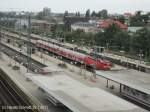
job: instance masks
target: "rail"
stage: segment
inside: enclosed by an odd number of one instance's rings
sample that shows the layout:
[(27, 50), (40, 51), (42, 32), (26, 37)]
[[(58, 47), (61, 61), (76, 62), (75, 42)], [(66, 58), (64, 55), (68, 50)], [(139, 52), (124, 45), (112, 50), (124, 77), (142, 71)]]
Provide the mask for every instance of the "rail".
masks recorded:
[[(38, 106), (21, 90), (11, 79), (11, 78), (7, 76), (7, 75), (4, 71), (0, 69), (0, 74), (1, 72), (0, 77), (1, 81), (0, 82), (0, 87), (1, 93), (0, 97), (2, 97), (2, 96), (6, 98), (4, 99), (8, 101), (4, 103), (8, 103), (5, 105), (16, 106)], [(40, 109), (22, 109), (19, 111), (24, 112), (46, 112)], [(18, 112), (18, 110), (15, 111)]]

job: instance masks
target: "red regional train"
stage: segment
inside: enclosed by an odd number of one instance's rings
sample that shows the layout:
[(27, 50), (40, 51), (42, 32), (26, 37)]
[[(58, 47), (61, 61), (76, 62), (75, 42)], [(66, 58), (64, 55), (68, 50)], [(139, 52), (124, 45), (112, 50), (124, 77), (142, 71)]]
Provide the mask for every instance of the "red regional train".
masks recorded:
[(95, 59), (90, 56), (88, 56), (84, 54), (77, 52), (61, 47), (54, 44), (49, 43), (41, 40), (37, 40), (36, 43), (37, 47), (42, 48), (46, 50), (56, 54), (58, 55), (66, 58), (77, 62), (86, 64), (88, 66), (95, 67), (95, 69), (100, 70), (110, 70), (112, 66), (112, 64), (110, 62), (99, 59)]

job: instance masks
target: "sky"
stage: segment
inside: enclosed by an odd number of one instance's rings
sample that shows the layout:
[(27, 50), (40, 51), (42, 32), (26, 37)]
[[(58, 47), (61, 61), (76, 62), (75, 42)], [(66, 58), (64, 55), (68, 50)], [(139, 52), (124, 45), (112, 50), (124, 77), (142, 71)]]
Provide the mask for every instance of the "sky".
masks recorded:
[(87, 9), (98, 11), (103, 9), (107, 9), (109, 13), (118, 13), (131, 12), (133, 13), (138, 10), (147, 11), (145, 12), (150, 11), (150, 0), (0, 0), (0, 11), (31, 11), (35, 12), (40, 11), (45, 7), (47, 7), (51, 8), (51, 11), (54, 12), (65, 12), (65, 10), (68, 10), (70, 12), (74, 12), (79, 11), (82, 13), (84, 13)]

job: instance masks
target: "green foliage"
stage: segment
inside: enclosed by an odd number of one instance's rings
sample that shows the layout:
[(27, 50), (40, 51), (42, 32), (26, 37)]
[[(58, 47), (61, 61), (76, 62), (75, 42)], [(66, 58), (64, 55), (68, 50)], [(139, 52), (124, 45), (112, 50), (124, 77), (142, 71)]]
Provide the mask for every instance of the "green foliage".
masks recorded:
[(101, 14), (101, 18), (106, 19), (108, 17), (108, 13), (106, 9), (104, 9), (100, 12)]
[(102, 46), (108, 47), (107, 46), (108, 43), (110, 50), (111, 48), (111, 46), (117, 46), (115, 47), (119, 50), (123, 50), (129, 53), (130, 54), (137, 56), (139, 55), (137, 54), (143, 54), (143, 58), (145, 58), (149, 59), (150, 57), (150, 30), (148, 28), (144, 28), (138, 31), (131, 36), (132, 35), (130, 35), (126, 32), (119, 29), (118, 28), (117, 26), (113, 25), (111, 25), (107, 30), (106, 28), (105, 32), (100, 32), (95, 35), (95, 40), (97, 45)]
[(65, 11), (64, 16), (64, 17), (69, 16), (69, 15), (68, 11)]
[(114, 42), (117, 47), (118, 45), (118, 49), (121, 50), (129, 51), (130, 45), (130, 37), (127, 32), (121, 31), (117, 32), (114, 34)]
[(135, 16), (133, 16), (130, 20), (130, 25), (133, 26), (145, 26), (147, 23), (149, 19), (149, 14), (145, 14), (143, 15), (142, 16), (141, 11), (137, 11)]
[(99, 46), (105, 46), (107, 42), (107, 40), (106, 40), (103, 32), (98, 32), (95, 36), (96, 45)]
[(124, 16), (120, 16), (116, 19), (119, 21), (124, 24), (125, 22), (125, 17)]
[(0, 17), (4, 17), (5, 15), (5, 13), (1, 12), (0, 13)]
[(91, 14), (91, 17), (96, 17), (97, 15), (95, 11), (94, 10)]
[(77, 31), (68, 32), (64, 33), (65, 40), (68, 42), (72, 43), (76, 43), (77, 45), (84, 46), (82, 45), (89, 46), (90, 44), (90, 47), (95, 40), (94, 39), (94, 34), (90, 33), (85, 33), (84, 31), (80, 30), (75, 30)]
[(79, 16), (80, 18), (80, 12), (76, 12), (75, 16)]
[(133, 37), (133, 41), (132, 46), (135, 50), (136, 52), (140, 52), (141, 51), (146, 57), (150, 56), (150, 31), (146, 28), (144, 28), (140, 30), (135, 33)]
[(85, 17), (89, 18), (90, 16), (90, 10), (89, 8), (86, 12)]
[(122, 50), (128, 51), (129, 49), (130, 41), (130, 37), (127, 32), (121, 30), (116, 24), (111, 24), (113, 25), (109, 25), (111, 26), (107, 28), (104, 32), (100, 32), (95, 35), (95, 40), (97, 45), (101, 46), (105, 46), (105, 48), (108, 44), (110, 47), (114, 47), (119, 50), (120, 50), (124, 49)]
[(93, 11), (91, 14), (91, 17), (96, 18), (97, 17), (103, 19), (109, 18), (108, 17), (108, 11), (105, 9), (102, 10), (97, 12)]
[(1, 25), (7, 27), (14, 28), (15, 26), (15, 24), (17, 20), (10, 20), (4, 19), (6, 20), (1, 20)]
[(114, 35), (118, 32), (122, 30), (115, 24), (111, 24), (113, 25), (110, 25), (110, 27), (106, 28), (104, 34), (105, 40), (106, 38), (106, 43), (111, 43), (109, 44), (113, 43), (114, 39)]

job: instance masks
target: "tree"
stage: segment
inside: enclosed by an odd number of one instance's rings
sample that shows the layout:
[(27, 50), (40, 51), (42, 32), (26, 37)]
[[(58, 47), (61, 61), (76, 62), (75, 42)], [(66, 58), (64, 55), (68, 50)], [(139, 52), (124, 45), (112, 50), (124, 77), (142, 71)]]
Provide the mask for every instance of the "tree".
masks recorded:
[(123, 16), (119, 16), (117, 20), (124, 24), (125, 22), (125, 17)]
[(140, 10), (138, 11), (136, 11), (136, 16), (141, 16), (142, 11)]
[(4, 17), (5, 15), (5, 13), (1, 12), (0, 13), (0, 17)]
[(89, 18), (90, 16), (90, 10), (89, 8), (86, 12), (85, 17)]
[(99, 11), (96, 15), (95, 12), (91, 12), (93, 13), (92, 16), (93, 14), (102, 19), (104, 19), (108, 18), (108, 14), (107, 10), (103, 9), (104, 10)]
[(135, 15), (136, 16), (133, 16), (130, 20), (131, 27), (132, 26), (145, 26), (147, 23), (149, 19), (149, 15), (147, 14), (142, 15), (141, 12), (143, 11), (137, 11)]
[(109, 27), (105, 29), (104, 35), (107, 43), (112, 44), (113, 44), (114, 38), (115, 33), (120, 32), (118, 31), (122, 31), (121, 30), (117, 25), (113, 23), (113, 24), (109, 26)]
[(107, 41), (106, 43), (107, 40), (105, 38), (104, 33), (100, 31), (101, 32), (98, 32), (95, 36), (95, 41), (97, 46), (106, 46)]
[(69, 16), (69, 15), (68, 11), (65, 11), (64, 16), (64, 17)]
[(143, 23), (144, 21), (144, 24), (147, 24), (149, 19), (149, 15), (147, 14), (141, 16), (142, 20)]
[(97, 14), (97, 17), (101, 18), (101, 11), (100, 10)]
[(127, 32), (123, 31), (119, 31), (115, 33), (114, 36), (114, 41), (115, 45), (119, 47), (119, 50), (122, 50), (129, 51), (130, 47), (130, 37)]
[(142, 53), (146, 56), (150, 56), (150, 31), (146, 28), (144, 28), (140, 30), (135, 33), (133, 39), (133, 43), (132, 44), (134, 45), (132, 45), (136, 52), (139, 53), (142, 49)]
[(94, 10), (91, 14), (91, 17), (96, 17), (97, 15), (95, 11)]
[(101, 17), (104, 19), (108, 18), (108, 11), (105, 9), (104, 8), (101, 12)]
[(80, 12), (76, 12), (76, 14), (75, 15), (79, 17), (80, 17)]
[(110, 25), (108, 28), (106, 28), (104, 32), (100, 32), (96, 34), (95, 39), (95, 40), (97, 44), (97, 45), (106, 46), (106, 44), (110, 43), (108, 44), (110, 45), (114, 45), (115, 44), (115, 40), (114, 37), (116, 33), (121, 31), (121, 29), (115, 24)]

